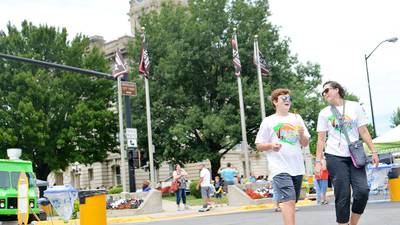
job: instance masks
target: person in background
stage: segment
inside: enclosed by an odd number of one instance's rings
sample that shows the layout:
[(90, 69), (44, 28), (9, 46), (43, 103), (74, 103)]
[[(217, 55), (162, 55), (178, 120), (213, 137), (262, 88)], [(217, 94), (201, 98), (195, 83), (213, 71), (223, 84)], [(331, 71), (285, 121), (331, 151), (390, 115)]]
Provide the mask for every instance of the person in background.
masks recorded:
[(202, 163), (199, 165), (200, 173), (200, 179), (196, 189), (199, 189), (200, 187), (201, 194), (203, 201), (203, 205), (201, 209), (199, 209), (199, 212), (205, 212), (210, 210), (211, 208), (211, 202), (210, 198), (211, 192), (211, 176), (210, 171), (206, 168), (204, 163)]
[[(187, 174), (185, 170), (178, 164), (176, 164), (175, 169), (175, 170), (173, 173), (173, 179), (178, 182), (178, 189), (176, 192), (176, 196), (177, 210), (180, 211), (186, 209), (188, 209), (188, 207), (186, 203), (186, 199), (187, 179)], [(182, 208), (180, 208), (180, 203), (181, 199), (184, 207)]]
[(278, 201), (282, 210), (283, 221), (285, 225), (295, 225), (295, 204), (299, 199), (303, 176), (305, 173), (305, 169), (302, 148), (308, 145), (310, 136), (303, 120), (300, 115), (288, 112), (293, 100), (289, 89), (276, 89), (271, 94), (271, 100), (276, 113), (263, 119), (255, 140), (257, 150), (265, 152), (272, 178), (279, 196)]
[(142, 188), (142, 192), (149, 192), (151, 189), (150, 185), (150, 181), (149, 180), (145, 180), (143, 183)]
[(216, 198), (216, 202), (220, 204), (222, 197), (223, 192), (224, 194), (223, 187), (222, 181), (221, 181), (219, 176), (217, 176), (215, 177), (214, 186), (214, 197)]
[[(336, 217), (336, 222), (340, 225), (357, 225), (360, 218), (366, 207), (369, 195), (369, 189), (365, 167), (357, 168), (353, 165), (347, 141), (343, 132), (346, 131), (351, 142), (358, 140), (360, 136), (368, 146), (372, 154), (372, 161), (377, 167), (379, 163), (379, 159), (367, 127), (368, 121), (364, 111), (358, 102), (350, 101), (345, 100), (345, 90), (340, 84), (334, 81), (328, 81), (323, 86), (322, 95), (329, 105), (320, 111), (318, 118), (317, 127), (318, 136), (314, 174), (318, 176), (322, 176), (322, 161), (324, 154), (326, 159), (327, 168), (331, 177), (334, 188)], [(340, 115), (336, 116), (333, 112), (333, 107), (335, 107)], [(339, 123), (339, 117), (342, 118), (344, 124)], [(353, 192), (353, 202), (351, 205), (351, 192)], [(322, 152), (325, 148), (325, 154)], [(351, 216), (350, 213), (350, 206), (351, 208)]]
[(250, 174), (250, 178), (249, 176), (248, 181), (250, 183), (255, 183), (257, 179), (256, 178), (256, 177), (252, 171)]
[[(224, 186), (223, 188), (226, 193), (228, 192), (228, 187), (229, 185), (233, 185), (235, 182), (235, 178), (238, 174), (238, 172), (236, 168), (233, 168), (230, 162), (227, 163), (227, 168), (220, 170), (220, 174), (223, 180)], [(240, 183), (240, 181), (238, 178), (238, 183)]]
[(328, 185), (328, 178), (329, 174), (326, 165), (326, 161), (327, 160), (323, 159), (321, 161), (322, 167), (321, 171), (322, 169), (321, 175), (315, 175), (315, 187), (317, 199), (317, 204), (325, 205), (329, 203), (328, 202), (326, 196), (327, 189)]

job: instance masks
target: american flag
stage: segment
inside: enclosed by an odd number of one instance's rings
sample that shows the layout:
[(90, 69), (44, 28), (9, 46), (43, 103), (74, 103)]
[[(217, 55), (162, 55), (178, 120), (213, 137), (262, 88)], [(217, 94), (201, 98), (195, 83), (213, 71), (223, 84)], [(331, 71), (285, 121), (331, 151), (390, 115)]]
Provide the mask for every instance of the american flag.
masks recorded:
[(115, 62), (112, 74), (114, 78), (118, 78), (118, 77), (128, 73), (128, 69), (127, 65), (124, 60), (121, 52), (118, 48), (115, 54)]
[(139, 73), (144, 75), (147, 79), (149, 75), (150, 63), (148, 52), (145, 43), (145, 37), (143, 33), (142, 37), (143, 39), (142, 43), (141, 56), (139, 67)]
[(233, 58), (233, 62), (235, 69), (235, 75), (238, 77), (240, 77), (241, 73), (241, 64), (239, 54), (236, 35), (235, 33), (231, 41), (232, 46)]
[[(267, 63), (265, 58), (261, 52), (260, 52), (258, 48), (258, 45), (255, 41), (254, 44), (254, 50), (253, 59), (253, 63), (257, 66), (259, 62), (261, 73), (263, 76), (267, 76), (269, 73), (269, 71)], [(258, 53), (258, 58), (257, 55), (257, 51)]]

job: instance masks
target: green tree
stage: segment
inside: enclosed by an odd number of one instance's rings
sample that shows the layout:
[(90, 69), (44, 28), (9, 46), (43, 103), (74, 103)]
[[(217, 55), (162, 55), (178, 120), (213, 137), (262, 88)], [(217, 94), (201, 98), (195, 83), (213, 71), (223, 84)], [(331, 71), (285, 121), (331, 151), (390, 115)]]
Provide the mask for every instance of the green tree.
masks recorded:
[[(242, 77), (248, 141), (252, 146), (261, 121), (256, 70), (252, 62), (254, 35), (258, 33), (260, 49), (269, 61), (270, 75), (264, 79), (264, 92), (267, 97), (272, 89), (283, 87), (291, 89), (295, 98), (293, 106), (303, 117), (312, 132), (316, 124), (316, 120), (321, 104), (321, 98), (315, 87), (321, 83), (320, 66), (310, 63), (302, 64), (289, 52), (289, 41), (279, 35), (279, 29), (268, 21), (269, 14), (267, 1), (250, 1), (202, 0), (191, 0), (188, 7), (164, 4), (160, 11), (141, 16), (141, 23), (146, 29), (146, 39), (151, 63), (150, 86), (153, 132), (157, 163), (166, 160), (183, 163), (209, 159), (212, 164), (212, 172), (214, 176), (220, 166), (220, 158), (242, 140), (241, 131), (237, 82), (233, 71), (231, 41), (233, 27), (237, 28), (239, 48), (242, 65)], [(134, 126), (139, 127), (139, 146), (147, 153), (147, 142), (143, 82), (140, 78), (134, 77), (138, 82), (139, 95), (133, 101)], [(140, 50), (140, 36), (138, 35), (131, 55), (137, 61)], [(275, 111), (267, 100), (266, 106), (267, 116)]]
[[(65, 168), (71, 162), (91, 163), (103, 160), (107, 155), (107, 151), (113, 151), (116, 145), (117, 122), (115, 112), (110, 110), (115, 99), (115, 93), (112, 81), (53, 69), (48, 69), (35, 65), (5, 60), (0, 60), (0, 149), (16, 147), (23, 149), (23, 158), (33, 160), (35, 167), (35, 172), (39, 178), (45, 179), (50, 171)], [(24, 21), (20, 30), (8, 23), (7, 31), (0, 31), (0, 48), (3, 53), (101, 71), (108, 71), (109, 67), (104, 55), (95, 48), (90, 50), (88, 37), (78, 35), (69, 42), (66, 29), (60, 30), (46, 25), (36, 26)]]
[(400, 123), (400, 107), (398, 107), (393, 113), (392, 117), (391, 118), (391, 127), (393, 128), (399, 125)]

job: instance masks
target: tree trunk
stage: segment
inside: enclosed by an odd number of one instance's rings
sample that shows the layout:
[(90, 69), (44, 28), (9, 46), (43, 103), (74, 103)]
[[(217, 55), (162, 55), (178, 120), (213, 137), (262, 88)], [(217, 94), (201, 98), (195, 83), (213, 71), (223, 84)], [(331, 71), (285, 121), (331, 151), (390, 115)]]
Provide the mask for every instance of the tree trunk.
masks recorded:
[(220, 161), (222, 156), (218, 156), (218, 157), (213, 158), (215, 159), (210, 160), (211, 164), (211, 171), (212, 179), (214, 179), (218, 174), (218, 170), (219, 170), (221, 166), (221, 162)]
[(51, 171), (50, 170), (48, 166), (48, 165), (41, 163), (34, 163), (34, 171), (36, 175), (37, 178), (41, 180), (47, 181), (47, 177)]

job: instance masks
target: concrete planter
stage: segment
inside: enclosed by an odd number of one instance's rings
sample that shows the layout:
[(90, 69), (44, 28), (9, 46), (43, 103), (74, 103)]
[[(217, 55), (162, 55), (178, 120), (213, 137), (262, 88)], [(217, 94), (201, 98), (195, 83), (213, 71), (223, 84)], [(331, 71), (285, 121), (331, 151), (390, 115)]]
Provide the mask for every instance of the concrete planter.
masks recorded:
[(255, 205), (268, 204), (273, 202), (271, 198), (253, 199), (248, 196), (243, 190), (244, 189), (240, 187), (249, 188), (247, 187), (254, 188), (253, 186), (260, 186), (256, 184), (252, 184), (251, 186), (248, 185), (242, 185), (240, 186), (236, 185), (232, 185), (228, 186), (228, 195), (227, 193), (228, 200), (228, 205), (231, 206), (242, 206)]
[(120, 199), (130, 199), (134, 198), (143, 199), (143, 203), (136, 209), (111, 210), (107, 210), (107, 217), (119, 217), (128, 215), (140, 215), (145, 214), (158, 213), (163, 211), (162, 204), (162, 196), (160, 191), (156, 190), (151, 190), (150, 192), (134, 193), (126, 193), (107, 195), (107, 199), (117, 200)]

